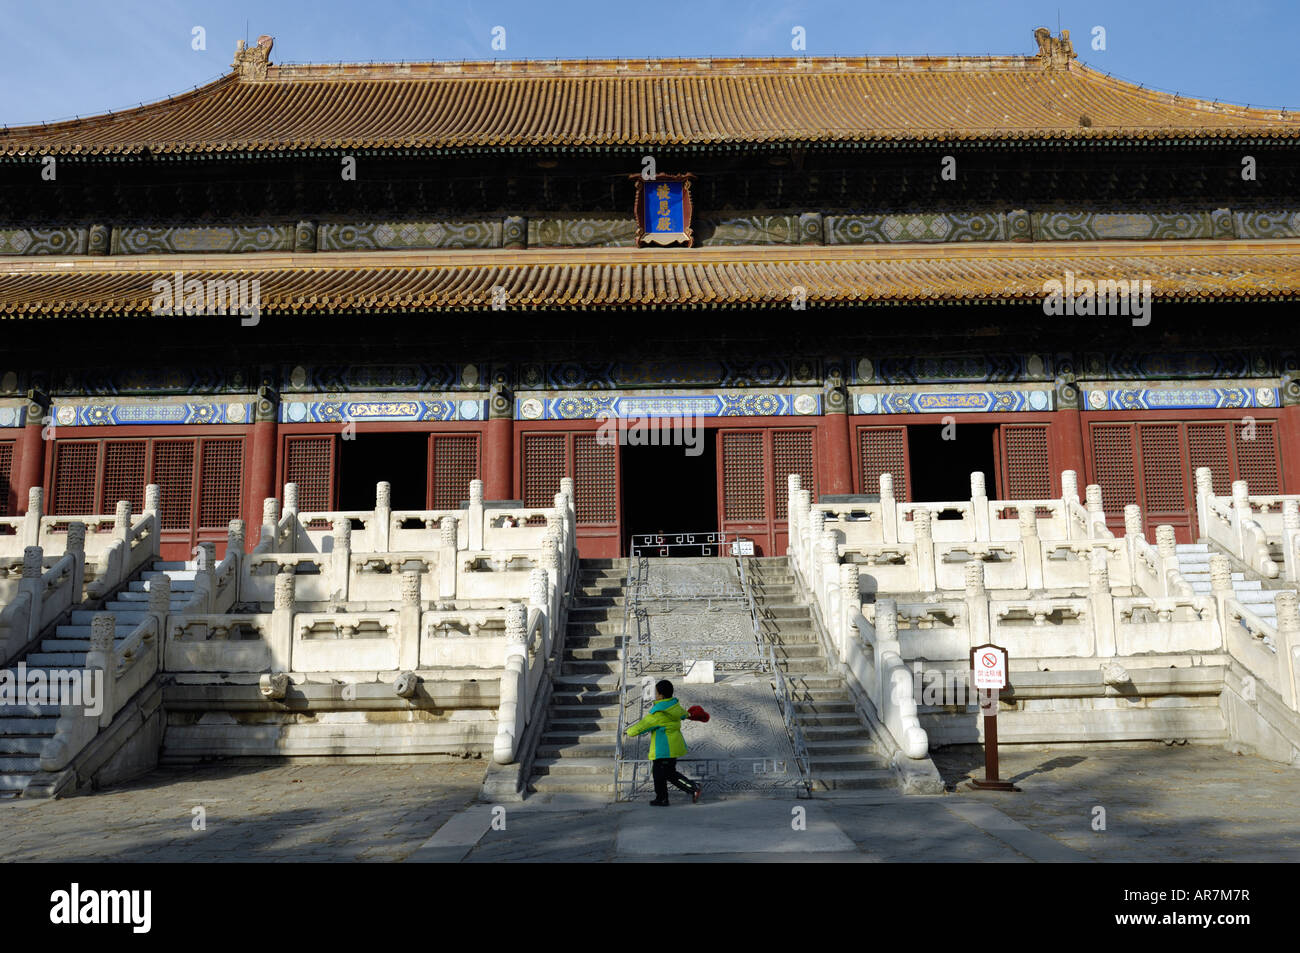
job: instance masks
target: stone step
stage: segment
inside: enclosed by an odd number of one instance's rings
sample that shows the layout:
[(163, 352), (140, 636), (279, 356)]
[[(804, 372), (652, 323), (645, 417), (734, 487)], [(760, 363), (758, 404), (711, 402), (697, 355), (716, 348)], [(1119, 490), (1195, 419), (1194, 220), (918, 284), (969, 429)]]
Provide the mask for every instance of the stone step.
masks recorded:
[(778, 654), (776, 660), (778, 666), (788, 674), (812, 675), (825, 673), (827, 669), (827, 662), (820, 654), (810, 657), (784, 657)]
[(887, 769), (885, 762), (878, 756), (868, 752), (848, 753), (841, 755), (816, 753), (809, 748), (809, 772), (814, 777), (821, 777), (842, 772), (869, 771)]
[[(90, 640), (92, 632), (92, 625), (58, 625), (55, 630), (55, 635), (60, 638)], [(137, 628), (138, 623), (125, 624), (118, 620), (115, 629), (115, 637), (120, 639), (129, 636)]]
[(619, 681), (619, 676), (615, 674), (561, 674), (554, 676), (555, 690), (558, 693), (572, 694), (582, 692), (616, 692)]
[(35, 772), (26, 773), (20, 772), (0, 772), (0, 799), (11, 799), (21, 795), (27, 786)]
[(26, 660), (29, 665), (54, 668), (84, 668), (87, 652), (81, 652), (42, 652), (29, 654)]
[(617, 678), (621, 670), (621, 665), (599, 660), (584, 660), (570, 661), (566, 660), (562, 664), (560, 676), (588, 676), (599, 677), (608, 675)]
[(878, 769), (840, 770), (829, 771), (825, 770), (812, 772), (813, 790), (818, 791), (834, 791), (897, 788), (897, 780), (888, 768), (883, 767)]
[[(63, 637), (41, 640), (40, 647), (40, 653), (88, 653), (91, 648), (90, 637), (81, 638), (67, 638)], [(122, 634), (123, 630), (119, 627), (115, 639), (115, 646), (119, 646), (127, 642), (127, 636)]]
[[(58, 715), (57, 706), (16, 706), (11, 710), (15, 713), (0, 717), (0, 736), (10, 737), (23, 736), (51, 736), (55, 733)], [(37, 707), (43, 714), (38, 716), (17, 713)], [(47, 709), (55, 709), (51, 714), (44, 714)]]
[(555, 757), (539, 757), (534, 760), (534, 775), (553, 776), (576, 776), (586, 778), (608, 776), (612, 785), (615, 763), (612, 757), (590, 758), (568, 757)]
[(567, 625), (566, 635), (599, 635), (606, 634), (611, 635), (622, 634), (624, 630), (622, 618), (611, 621), (592, 622), (581, 620), (576, 620), (571, 618)]
[(600, 690), (566, 691), (557, 685), (553, 698), (554, 710), (558, 711), (572, 708), (576, 710), (598, 710), (603, 712), (607, 707), (617, 708), (620, 698), (616, 687), (606, 690)]
[(596, 634), (577, 634), (566, 632), (565, 645), (567, 649), (594, 649), (617, 648), (621, 647), (623, 643), (622, 635)]
[[(149, 593), (145, 592), (119, 591), (113, 599), (105, 604), (105, 611), (113, 611), (119, 609), (131, 611), (146, 611), (144, 607), (148, 605)], [(177, 609), (182, 608), (192, 596), (193, 593), (178, 597), (174, 596), (169, 603), (172, 608)]]
[(843, 723), (835, 724), (810, 724), (804, 723), (803, 719), (799, 719), (801, 729), (806, 740), (810, 746), (814, 743), (820, 744), (854, 744), (861, 743), (866, 735), (861, 725), (855, 717), (851, 722), (846, 719)]
[(758, 604), (758, 613), (760, 618), (779, 619), (811, 619), (809, 607), (798, 605), (774, 603), (766, 603)]
[(26, 736), (6, 736), (0, 735), (0, 758), (19, 756), (39, 756), (47, 738), (43, 736), (30, 735)]
[(536, 757), (550, 759), (606, 759), (607, 769), (612, 771), (614, 766), (615, 746), (612, 737), (604, 742), (586, 740), (567, 742), (543, 738), (538, 746)]
[(1182, 543), (1175, 546), (1176, 552), (1180, 553), (1209, 553), (1210, 549), (1209, 544), (1203, 543)]
[(18, 773), (35, 773), (39, 771), (39, 756), (0, 756), (0, 774), (11, 772)]
[(198, 570), (192, 568), (185, 569), (153, 570), (147, 570), (140, 575), (140, 579), (146, 582), (165, 577), (170, 578), (174, 586), (179, 581), (191, 581), (195, 579)]
[(813, 701), (795, 701), (795, 711), (800, 717), (824, 715), (829, 716), (853, 715), (856, 719), (856, 709), (853, 703), (842, 695), (837, 698), (830, 698)]
[(539, 794), (568, 793), (599, 794), (613, 796), (614, 788), (611, 769), (609, 781), (591, 780), (598, 776), (592, 775), (590, 779), (577, 780), (573, 776), (541, 775), (534, 775), (528, 783), (528, 791)]
[(544, 736), (548, 736), (553, 733), (557, 736), (577, 737), (600, 732), (611, 732), (617, 729), (618, 723), (617, 715), (597, 717), (594, 712), (591, 716), (583, 717), (557, 717), (553, 715), (548, 721)]
[(158, 560), (153, 563), (150, 569), (155, 572), (170, 572), (174, 570), (192, 570), (196, 568), (193, 561), (170, 561)]
[[(134, 604), (129, 608), (114, 610), (105, 609), (114, 614), (118, 625), (134, 625), (144, 621), (149, 617), (148, 611), (139, 604)], [(91, 626), (93, 622), (93, 617), (99, 613), (94, 611), (76, 610), (71, 613), (70, 622), (71, 626)]]
[(849, 728), (855, 731), (862, 731), (860, 719), (849, 704), (850, 711), (841, 713), (818, 714), (796, 711), (796, 718), (806, 737), (813, 731), (825, 728)]
[(60, 712), (60, 706), (52, 704), (27, 704), (17, 705), (7, 704), (0, 708), (0, 734), (4, 734), (3, 727), (7, 719), (52, 717), (57, 718)]
[(612, 646), (607, 648), (571, 647), (566, 646), (564, 661), (567, 664), (574, 661), (615, 661), (619, 660), (621, 653), (620, 649)]
[(602, 722), (611, 718), (616, 725), (619, 707), (616, 692), (615, 697), (612, 703), (605, 704), (587, 703), (567, 703), (553, 702), (550, 710), (553, 718), (558, 720), (563, 719), (586, 720), (597, 718)]

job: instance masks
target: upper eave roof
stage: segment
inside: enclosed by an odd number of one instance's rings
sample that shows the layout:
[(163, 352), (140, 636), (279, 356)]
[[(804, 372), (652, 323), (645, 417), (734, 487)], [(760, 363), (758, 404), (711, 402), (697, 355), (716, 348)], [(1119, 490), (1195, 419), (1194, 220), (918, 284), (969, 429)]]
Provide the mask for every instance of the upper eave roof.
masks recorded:
[(866, 246), (738, 246), (722, 248), (629, 248), (273, 254), (79, 257), (11, 261), (0, 274), (0, 318), (145, 316), (151, 313), (157, 280), (174, 284), (176, 274), (201, 281), (257, 280), (263, 315), (494, 311), (496, 290), (504, 291), (507, 311), (639, 309), (789, 308), (792, 295), (801, 288), (808, 306), (1041, 304), (1047, 281), (1067, 279), (1151, 281), (1151, 296), (1162, 301), (1256, 301), (1300, 298), (1300, 240), (1257, 241), (990, 243)]
[(1057, 66), (1039, 56), (903, 57), (450, 62), (421, 64), (265, 66), (262, 78), (237, 71), (193, 92), (132, 110), (60, 123), (0, 129), (0, 155), (204, 154), (325, 149), (418, 149), (619, 147), (801, 142), (869, 143), (981, 140), (1047, 140), (1078, 141), (1270, 138), (1292, 140), (1300, 135), (1300, 114), (1215, 103), (1149, 90), (1106, 76), (1073, 60)]

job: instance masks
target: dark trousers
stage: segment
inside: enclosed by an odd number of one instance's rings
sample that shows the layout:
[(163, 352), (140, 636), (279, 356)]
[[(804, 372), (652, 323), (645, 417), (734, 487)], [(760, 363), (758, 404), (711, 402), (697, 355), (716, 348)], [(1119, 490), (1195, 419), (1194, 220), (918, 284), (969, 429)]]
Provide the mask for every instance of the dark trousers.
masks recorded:
[(695, 791), (697, 785), (676, 770), (676, 758), (661, 758), (653, 761), (652, 773), (657, 800), (664, 801), (668, 799), (668, 783), (672, 784), (681, 790), (691, 793)]

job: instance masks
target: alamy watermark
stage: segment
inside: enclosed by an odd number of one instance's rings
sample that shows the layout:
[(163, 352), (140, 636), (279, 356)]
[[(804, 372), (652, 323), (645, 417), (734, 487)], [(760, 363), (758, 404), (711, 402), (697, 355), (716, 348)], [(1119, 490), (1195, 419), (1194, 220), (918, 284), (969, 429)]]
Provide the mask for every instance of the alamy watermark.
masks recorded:
[(260, 279), (185, 278), (184, 273), (176, 271), (171, 281), (161, 278), (154, 281), (150, 289), (153, 295), (151, 311), (155, 316), (200, 315), (242, 315), (241, 326), (256, 326), (260, 321), (261, 310)]
[(1145, 327), (1150, 324), (1152, 285), (1151, 280), (1127, 279), (1102, 279), (1095, 281), (1085, 278), (1077, 278), (1073, 272), (1065, 271), (1065, 280), (1049, 279), (1043, 283), (1043, 312), (1049, 316), (1122, 316), (1131, 317), (1133, 326)]
[(104, 671), (99, 669), (28, 669), (25, 662), (19, 662), (15, 670), (0, 670), (0, 710), (9, 706), (53, 705), (82, 707), (87, 716), (98, 717), (104, 710)]
[(609, 414), (600, 414), (602, 422), (596, 433), (596, 444), (603, 446), (683, 446), (687, 456), (696, 457), (704, 452), (704, 427), (703, 418), (693, 415), (653, 417), (615, 417)]

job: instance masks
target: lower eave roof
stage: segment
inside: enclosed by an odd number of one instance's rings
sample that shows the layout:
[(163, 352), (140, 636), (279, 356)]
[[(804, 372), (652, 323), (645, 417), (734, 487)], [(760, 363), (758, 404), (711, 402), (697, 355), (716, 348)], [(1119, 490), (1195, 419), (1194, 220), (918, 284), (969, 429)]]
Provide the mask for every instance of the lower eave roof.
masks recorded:
[(814, 246), (740, 246), (720, 248), (636, 248), (139, 256), (47, 258), (0, 263), (0, 314), (8, 318), (138, 316), (152, 314), (155, 281), (173, 282), (178, 271), (188, 280), (258, 280), (262, 315), (381, 313), (493, 310), (493, 289), (504, 288), (506, 311), (554, 309), (682, 309), (787, 307), (797, 288), (804, 288), (808, 307), (896, 304), (992, 304), (1042, 301), (1045, 282), (1067, 278), (1150, 280), (1153, 298), (1164, 300), (1278, 300), (1300, 298), (1300, 240), (1257, 241), (984, 243), (836, 247)]

